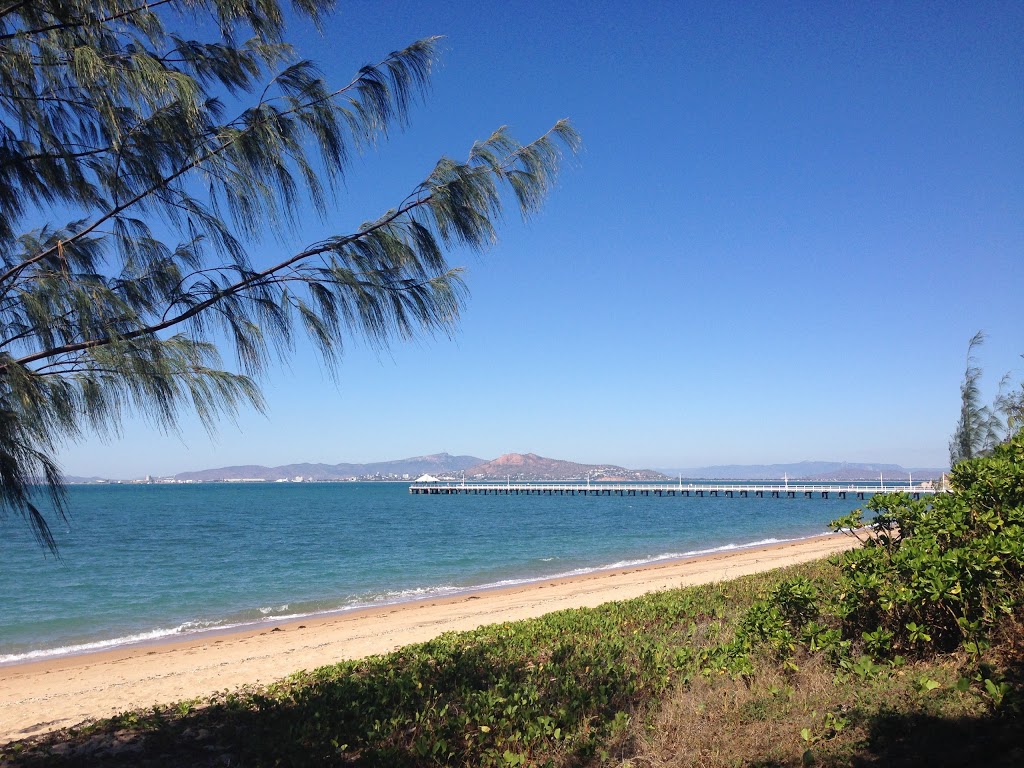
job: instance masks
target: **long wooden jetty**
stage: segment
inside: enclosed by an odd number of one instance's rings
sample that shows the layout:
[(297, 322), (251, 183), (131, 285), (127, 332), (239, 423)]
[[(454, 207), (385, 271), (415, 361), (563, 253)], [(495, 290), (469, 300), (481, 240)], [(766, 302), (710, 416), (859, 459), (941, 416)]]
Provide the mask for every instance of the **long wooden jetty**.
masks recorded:
[(863, 499), (877, 494), (898, 492), (907, 493), (916, 499), (940, 491), (928, 484), (859, 485), (855, 484), (814, 484), (774, 483), (770, 484), (702, 483), (620, 483), (608, 482), (586, 483), (476, 483), (432, 481), (414, 483), (408, 488), (411, 495), (546, 495), (593, 496), (662, 496), (749, 498), (849, 498)]

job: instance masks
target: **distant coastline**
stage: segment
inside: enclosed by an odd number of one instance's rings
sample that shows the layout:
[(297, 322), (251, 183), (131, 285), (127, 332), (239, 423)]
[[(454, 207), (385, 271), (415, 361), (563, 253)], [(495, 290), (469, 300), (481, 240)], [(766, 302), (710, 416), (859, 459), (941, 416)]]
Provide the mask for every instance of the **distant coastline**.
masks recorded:
[(242, 465), (184, 472), (168, 476), (149, 475), (141, 478), (123, 479), (69, 476), (66, 482), (78, 484), (123, 483), (197, 483), (218, 482), (241, 483), (328, 482), (412, 482), (425, 474), (444, 480), (535, 482), (604, 481), (653, 482), (680, 478), (691, 480), (759, 480), (787, 478), (796, 481), (868, 481), (881, 479), (888, 481), (940, 479), (946, 468), (907, 468), (894, 464), (811, 461), (786, 464), (756, 465), (722, 465), (686, 468), (631, 469), (612, 464), (588, 464), (527, 454), (510, 453), (493, 460), (486, 460), (471, 456), (440, 453), (410, 458), (361, 464), (298, 463), (271, 467), (260, 465)]

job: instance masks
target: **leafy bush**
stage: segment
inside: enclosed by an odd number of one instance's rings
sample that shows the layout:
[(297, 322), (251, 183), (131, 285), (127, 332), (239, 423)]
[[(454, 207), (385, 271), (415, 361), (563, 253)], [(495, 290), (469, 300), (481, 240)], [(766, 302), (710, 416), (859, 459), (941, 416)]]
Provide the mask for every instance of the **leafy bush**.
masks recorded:
[(953, 491), (920, 501), (901, 493), (875, 495), (865, 506), (874, 516), (867, 522), (861, 509), (831, 522), (833, 528), (858, 538), (864, 545), (838, 557), (839, 579), (794, 578), (781, 582), (746, 610), (731, 641), (705, 651), (706, 669), (748, 675), (757, 654), (766, 649), (791, 667), (799, 653), (822, 653), (844, 672), (863, 669), (866, 660), (897, 660), (907, 655), (922, 657), (963, 647), (976, 655), (984, 651), (995, 628), (1024, 603), (1024, 435), (1018, 435), (988, 457), (960, 463), (951, 473)]
[(1021, 605), (1024, 552), (1024, 437), (1019, 436), (996, 449), (992, 456), (957, 464), (951, 475), (953, 493), (939, 494), (930, 500), (915, 500), (901, 493), (874, 496), (866, 506), (877, 515), (865, 523), (860, 509), (832, 523), (834, 528), (852, 533), (866, 544), (842, 556), (834, 610), (846, 637), (862, 641), (865, 650), (877, 658), (903, 653), (923, 654), (932, 651), (949, 651), (961, 646), (976, 654), (984, 649), (997, 623)]
[[(755, 603), (746, 613), (742, 619), (734, 642), (744, 647), (755, 647), (767, 644), (782, 656), (788, 656), (795, 650), (797, 641), (808, 624), (819, 615), (820, 610), (818, 606), (819, 592), (814, 582), (802, 575), (784, 581), (770, 591), (766, 599)], [(816, 634), (812, 626), (811, 633)]]

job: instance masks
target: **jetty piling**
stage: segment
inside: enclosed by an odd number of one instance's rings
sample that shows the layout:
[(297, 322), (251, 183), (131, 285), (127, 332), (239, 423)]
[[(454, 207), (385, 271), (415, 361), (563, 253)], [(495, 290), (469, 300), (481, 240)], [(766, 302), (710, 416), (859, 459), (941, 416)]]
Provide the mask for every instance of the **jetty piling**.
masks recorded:
[(409, 493), (415, 495), (494, 495), (647, 496), (713, 497), (734, 498), (786, 498), (829, 499), (833, 493), (836, 498), (844, 500), (850, 497), (862, 500), (880, 493), (904, 492), (916, 499), (936, 493), (935, 488), (925, 484), (890, 485), (826, 484), (794, 484), (787, 481), (783, 484), (771, 483), (736, 484), (732, 483), (526, 483), (471, 483), (423, 482), (410, 484)]

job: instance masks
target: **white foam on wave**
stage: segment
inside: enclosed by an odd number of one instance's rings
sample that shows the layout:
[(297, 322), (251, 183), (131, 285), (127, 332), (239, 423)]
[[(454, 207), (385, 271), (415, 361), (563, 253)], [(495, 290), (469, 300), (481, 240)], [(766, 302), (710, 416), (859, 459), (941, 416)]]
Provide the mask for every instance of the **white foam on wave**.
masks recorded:
[(210, 632), (219, 632), (256, 626), (274, 622), (307, 618), (319, 612), (307, 612), (268, 616), (264, 618), (248, 621), (199, 620), (187, 621), (173, 628), (164, 628), (108, 639), (44, 649), (38, 649), (21, 653), (0, 654), (0, 666), (55, 657), (78, 655), (163, 640), (178, 636), (190, 636)]
[(275, 607), (269, 606), (257, 608), (261, 615), (267, 615), (276, 612), (282, 612), (288, 610), (290, 604), (285, 604)]
[(629, 561), (623, 561), (604, 567), (610, 569), (649, 564), (665, 560), (682, 559), (696, 557), (724, 552), (758, 547), (787, 542), (792, 540), (772, 537), (744, 544), (731, 543), (715, 547), (688, 551), (680, 553), (668, 553), (651, 558)]
[(372, 602), (367, 604), (356, 604), (351, 607), (368, 607), (374, 604), (400, 602), (455, 594), (464, 590), (454, 585), (446, 584), (429, 587), (420, 587), (398, 590), (390, 590), (372, 598)]
[(162, 639), (179, 633), (180, 628), (172, 629), (158, 629), (122, 637), (64, 646), (54, 648), (34, 650), (22, 653), (0, 654), (0, 665), (42, 659), (57, 656), (74, 655), (98, 651), (126, 645)]
[(0, 654), (0, 666), (55, 657), (78, 655), (116, 648), (148, 643), (181, 636), (191, 636), (208, 632), (219, 632), (256, 626), (279, 621), (306, 618), (318, 612), (313, 612), (269, 615), (275, 611), (288, 610), (288, 603), (277, 607), (262, 607), (257, 609), (263, 616), (258, 619), (234, 621), (224, 619), (216, 620), (192, 620), (186, 621), (173, 628), (160, 628), (138, 633), (106, 639), (17, 653)]
[[(598, 566), (589, 566), (548, 574), (506, 579), (465, 587), (454, 587), (450, 586), (405, 590), (402, 594), (407, 593), (412, 594), (414, 599), (445, 596), (517, 586), (554, 579), (575, 577), (610, 570), (649, 565), (660, 562), (685, 559), (729, 551), (747, 549), (816, 538), (823, 534), (813, 534), (808, 536), (789, 538), (778, 538), (772, 537), (742, 544), (730, 543), (716, 547), (682, 552), (670, 552), (639, 559), (618, 561)], [(367, 606), (360, 603), (344, 609), (348, 610)], [(387, 602), (406, 602), (400, 599)], [(388, 593), (396, 595), (400, 593)]]

